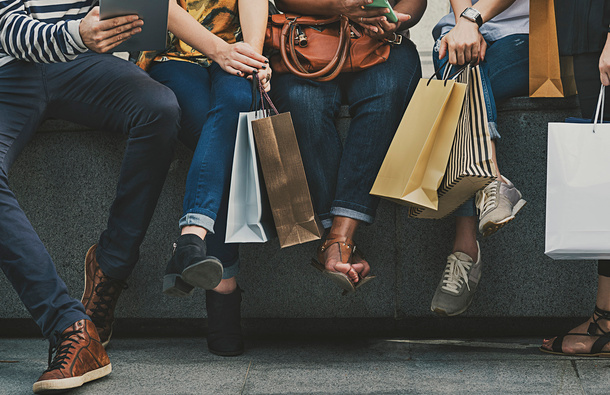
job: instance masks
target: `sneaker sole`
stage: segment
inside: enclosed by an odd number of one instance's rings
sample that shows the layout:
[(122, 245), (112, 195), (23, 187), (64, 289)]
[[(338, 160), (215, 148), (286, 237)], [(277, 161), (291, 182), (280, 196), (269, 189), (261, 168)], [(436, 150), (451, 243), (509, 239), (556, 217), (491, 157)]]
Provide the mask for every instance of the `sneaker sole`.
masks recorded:
[(81, 376), (54, 380), (46, 380), (34, 383), (33, 388), (33, 392), (37, 394), (49, 394), (56, 393), (79, 387), (88, 382), (104, 377), (111, 373), (112, 369), (111, 363), (107, 365), (86, 373)]
[(494, 222), (490, 221), (482, 225), (480, 231), (482, 233), (483, 237), (487, 237), (495, 233), (504, 226), (515, 218), (516, 215), (527, 202), (521, 198), (513, 208), (512, 215), (499, 222)]
[(177, 274), (169, 274), (164, 276), (163, 281), (163, 288), (162, 292), (168, 296), (181, 297), (186, 297), (191, 295), (194, 291), (194, 287), (183, 280), (181, 275)]
[(208, 350), (212, 353), (219, 356), (226, 356), (224, 357), (231, 356), (238, 356), (243, 354), (244, 353), (244, 349), (239, 350), (235, 351), (231, 351), (227, 352), (218, 351), (211, 349), (208, 346)]
[(222, 279), (223, 271), (223, 267), (221, 263), (217, 258), (207, 257), (207, 258), (184, 269), (182, 273), (182, 278), (186, 283), (196, 287), (208, 290), (216, 288)]
[(463, 309), (457, 312), (449, 313), (447, 313), (447, 311), (441, 308), (431, 308), (431, 311), (437, 314), (437, 315), (444, 316), (448, 317), (455, 316), (459, 315), (463, 313), (469, 308), (470, 304)]

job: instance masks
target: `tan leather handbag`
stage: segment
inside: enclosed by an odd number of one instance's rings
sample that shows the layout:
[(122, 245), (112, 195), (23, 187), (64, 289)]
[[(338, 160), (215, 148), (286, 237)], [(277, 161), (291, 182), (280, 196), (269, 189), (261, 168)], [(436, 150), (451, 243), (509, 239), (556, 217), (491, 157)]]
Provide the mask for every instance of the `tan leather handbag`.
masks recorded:
[(290, 72), (300, 77), (324, 81), (333, 80), (340, 72), (352, 72), (362, 70), (386, 61), (390, 53), (390, 43), (372, 38), (364, 34), (360, 26), (352, 25), (345, 15), (327, 17), (313, 16), (303, 16), (292, 14), (277, 14), (270, 16), (265, 39), (265, 46), (274, 51), (270, 58), (271, 66), (276, 73), (283, 73)]

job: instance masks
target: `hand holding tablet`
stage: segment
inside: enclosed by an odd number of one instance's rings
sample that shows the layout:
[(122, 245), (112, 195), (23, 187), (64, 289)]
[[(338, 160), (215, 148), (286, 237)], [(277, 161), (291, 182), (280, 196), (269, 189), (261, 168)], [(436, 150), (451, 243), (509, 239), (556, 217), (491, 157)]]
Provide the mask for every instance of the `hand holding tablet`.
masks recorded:
[(141, 32), (138, 32), (114, 48), (113, 47), (112, 52), (126, 52), (164, 49), (166, 45), (168, 16), (168, 0), (100, 0), (100, 20), (106, 20), (111, 18), (137, 15), (144, 23), (141, 27)]

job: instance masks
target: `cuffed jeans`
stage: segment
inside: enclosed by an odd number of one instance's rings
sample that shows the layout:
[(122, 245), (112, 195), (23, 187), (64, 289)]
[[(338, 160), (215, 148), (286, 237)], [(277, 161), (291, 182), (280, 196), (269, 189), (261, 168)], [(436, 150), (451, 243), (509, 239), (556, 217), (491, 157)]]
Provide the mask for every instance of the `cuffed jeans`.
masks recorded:
[[(421, 68), (419, 56), (414, 44), (405, 38), (402, 45), (393, 45), (388, 60), (363, 71), (351, 73), (342, 73), (333, 81), (321, 82), (300, 78), (292, 74), (275, 74), (272, 81), (272, 95), (278, 110), (291, 113), (315, 209), (325, 228), (331, 228), (333, 216), (342, 216), (368, 223), (373, 223), (379, 198), (369, 194), (380, 167), (410, 99), (421, 76)], [(343, 147), (335, 123), (342, 103), (347, 103), (352, 118), (346, 140)]]
[(227, 208), (228, 195), (239, 113), (248, 111), (252, 101), (252, 93), (251, 82), (244, 78), (227, 74), (216, 62), (206, 68), (193, 63), (181, 61), (156, 62), (150, 69), (151, 77), (172, 89), (176, 96), (182, 110), (181, 130), (179, 137), (194, 153), (187, 178), (182, 217), (179, 222), (180, 227), (192, 225), (203, 227), (209, 231), (206, 240), (208, 254), (219, 258), (223, 265), (223, 278), (230, 278), (235, 276), (239, 271), (238, 244), (225, 244)]
[(111, 55), (86, 53), (69, 62), (52, 64), (38, 64), (16, 61), (0, 67), (0, 266), (22, 301), (46, 337), (53, 343), (55, 330), (61, 332), (78, 320), (88, 318), (81, 303), (70, 297), (64, 283), (59, 277), (47, 251), (18, 204), (14, 194), (9, 188), (7, 174), (12, 164), (43, 120), (52, 117), (71, 121), (97, 129), (119, 131), (128, 136), (115, 199), (111, 207), (107, 228), (101, 235), (96, 256), (102, 270), (108, 276), (124, 279), (130, 274), (139, 257), (139, 248), (151, 218), (171, 160), (179, 125), (180, 110), (174, 95), (170, 90), (149, 78), (147, 74), (134, 65)]
[[(497, 129), (497, 111), (496, 104), (512, 97), (528, 95), (529, 77), (529, 36), (525, 34), (514, 34), (493, 42), (487, 42), (488, 46), (485, 56), (485, 60), (479, 63), (480, 67), (482, 84), (487, 113), (489, 130), (492, 139), (499, 139), (500, 135)], [(461, 206), (454, 212), (455, 216), (475, 216), (474, 199), (470, 199)], [(443, 59), (439, 60), (440, 37), (433, 48), (433, 60), (436, 70), (444, 63), (446, 64), (448, 55)], [(442, 76), (443, 67), (440, 72)]]

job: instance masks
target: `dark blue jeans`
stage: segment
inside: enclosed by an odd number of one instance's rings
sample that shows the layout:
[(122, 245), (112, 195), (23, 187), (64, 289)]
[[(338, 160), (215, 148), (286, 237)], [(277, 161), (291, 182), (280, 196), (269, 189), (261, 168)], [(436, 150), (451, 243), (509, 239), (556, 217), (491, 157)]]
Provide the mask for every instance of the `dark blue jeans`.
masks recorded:
[(44, 119), (51, 117), (73, 121), (96, 129), (119, 131), (128, 136), (115, 199), (111, 207), (107, 228), (100, 237), (97, 258), (103, 272), (112, 277), (124, 279), (130, 274), (139, 256), (139, 248), (151, 218), (171, 160), (179, 126), (180, 109), (174, 95), (170, 90), (149, 78), (147, 74), (132, 64), (110, 55), (86, 53), (67, 63), (38, 64), (16, 61), (0, 67), (0, 266), (32, 316), (40, 327), (44, 336), (53, 342), (52, 333), (62, 331), (76, 321), (87, 317), (80, 302), (70, 297), (64, 283), (58, 276), (51, 258), (20, 207), (8, 184), (7, 174), (13, 162)]
[[(529, 77), (529, 36), (525, 34), (514, 34), (493, 42), (487, 42), (488, 46), (484, 61), (479, 63), (488, 119), (489, 130), (492, 139), (499, 139), (500, 135), (497, 129), (497, 111), (496, 104), (512, 97), (528, 95)], [(454, 216), (471, 216), (475, 215), (474, 199), (470, 199), (454, 212)], [(433, 49), (433, 60), (436, 70), (447, 61), (447, 54), (443, 60), (438, 60), (440, 43), (440, 37)]]
[(252, 100), (251, 83), (246, 79), (228, 74), (216, 63), (206, 68), (196, 64), (180, 61), (157, 62), (152, 66), (150, 72), (151, 77), (172, 89), (176, 96), (182, 110), (181, 130), (179, 137), (194, 153), (187, 179), (183, 208), (184, 214), (179, 223), (180, 227), (191, 225), (201, 226), (209, 231), (206, 241), (209, 254), (220, 259), (224, 266), (223, 278), (230, 278), (236, 275), (239, 269), (238, 256), (238, 244), (225, 244), (228, 193), (239, 112), (248, 112)]
[[(403, 40), (403, 44), (393, 46), (388, 60), (363, 71), (352, 73), (342, 73), (332, 81), (318, 82), (297, 77), (291, 74), (276, 74), (272, 81), (272, 95), (279, 110), (291, 113), (315, 209), (327, 229), (331, 226), (333, 216), (343, 216), (369, 223), (373, 222), (379, 199), (369, 193), (403, 114), (421, 76), (420, 58), (414, 45), (410, 40)], [(342, 103), (347, 103), (352, 118), (347, 136), (343, 147), (335, 123)]]

